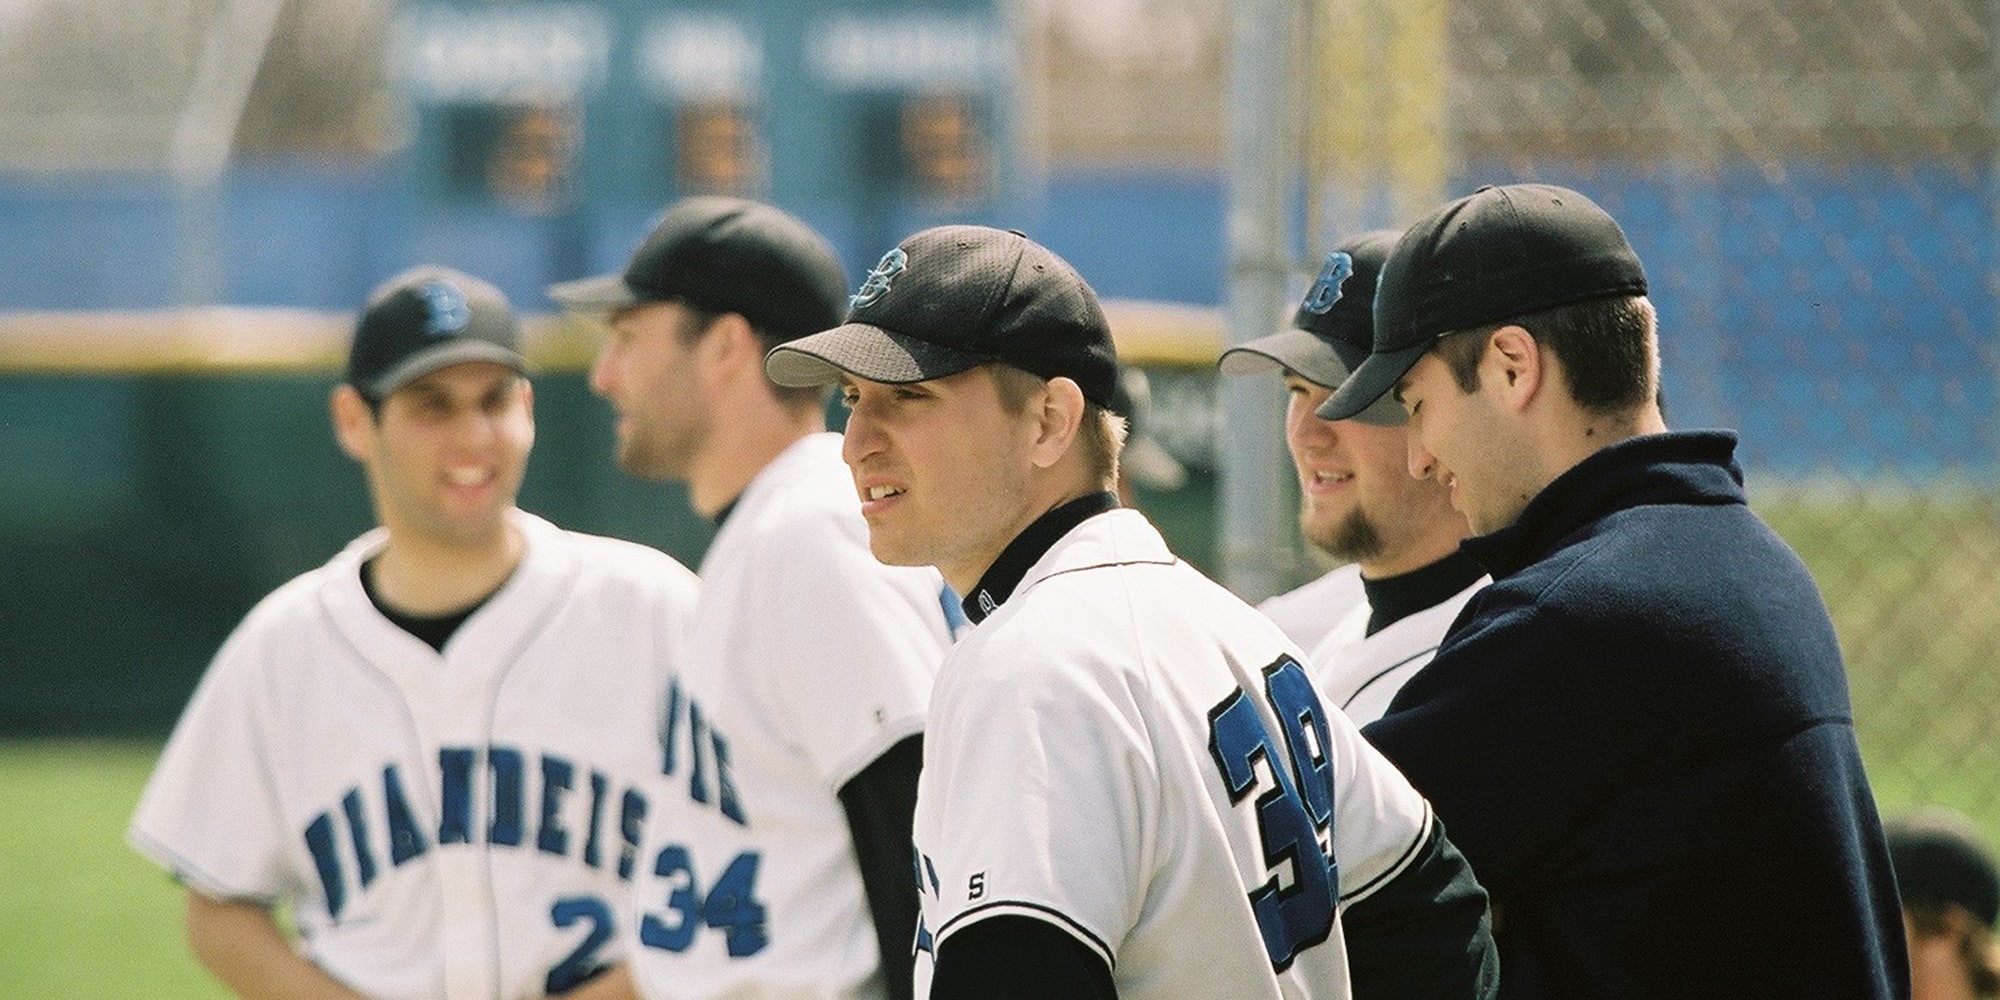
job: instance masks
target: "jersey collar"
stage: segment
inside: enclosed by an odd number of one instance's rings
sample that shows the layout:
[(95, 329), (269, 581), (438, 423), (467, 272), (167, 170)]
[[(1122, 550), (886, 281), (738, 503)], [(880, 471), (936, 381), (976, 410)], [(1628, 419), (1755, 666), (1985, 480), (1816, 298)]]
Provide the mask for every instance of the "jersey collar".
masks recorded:
[(1108, 491), (1089, 494), (1055, 507), (1035, 520), (1004, 548), (962, 603), (967, 618), (974, 624), (980, 623), (1009, 598), (1032, 567), (1062, 537), (1089, 518), (1120, 507), (1117, 495)]

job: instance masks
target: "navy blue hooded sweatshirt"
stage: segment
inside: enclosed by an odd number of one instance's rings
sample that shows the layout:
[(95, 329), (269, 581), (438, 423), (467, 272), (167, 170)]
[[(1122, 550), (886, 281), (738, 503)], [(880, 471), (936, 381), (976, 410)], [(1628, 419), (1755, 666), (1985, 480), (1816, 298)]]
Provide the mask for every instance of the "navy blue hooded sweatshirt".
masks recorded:
[(1747, 506), (1730, 432), (1679, 432), (1639, 437), (1602, 449), (1549, 484), (1508, 528), (1463, 543), (1496, 581), (1465, 606), (1435, 658), (1363, 732), (1427, 797), (1492, 897), (1501, 960), (1502, 998), (1778, 998), (1866, 1000), (1910, 995), (1900, 911), (1880, 823), (1856, 744), (1841, 653), (1823, 601), (1801, 561)]

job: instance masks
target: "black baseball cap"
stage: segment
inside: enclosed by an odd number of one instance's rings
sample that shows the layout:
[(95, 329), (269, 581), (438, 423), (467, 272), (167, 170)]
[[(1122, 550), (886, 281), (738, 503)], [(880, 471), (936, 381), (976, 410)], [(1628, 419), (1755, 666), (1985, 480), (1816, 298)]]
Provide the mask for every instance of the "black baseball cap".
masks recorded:
[(359, 318), (351, 345), (345, 380), (370, 399), (381, 400), (416, 378), (455, 364), (477, 361), (500, 363), (525, 373), (526, 363), (519, 351), (519, 326), (505, 296), (492, 284), (448, 268), (426, 265), (400, 273), (374, 290)]
[(1996, 871), (1994, 856), (1967, 818), (1946, 809), (1930, 809), (1884, 824), (1888, 847), (1903, 904), (1960, 905), (1990, 929), (2000, 920), (2000, 871)]
[(920, 231), (884, 255), (854, 296), (844, 325), (774, 348), (766, 358), (767, 373), (777, 384), (802, 387), (834, 382), (842, 371), (874, 382), (903, 384), (942, 378), (991, 362), (1006, 363), (1044, 378), (1069, 377), (1092, 403), (1111, 408), (1120, 375), (1111, 333), (1094, 292), (1067, 262), (1019, 232), (972, 225), (949, 225)]
[[(1374, 326), (1372, 315), (1379, 271), (1400, 233), (1393, 230), (1377, 230), (1342, 241), (1328, 257), (1293, 318), (1291, 329), (1230, 347), (1218, 358), (1218, 368), (1225, 375), (1253, 374), (1285, 369), (1328, 389), (1338, 388), (1367, 357), (1373, 345)], [(1352, 418), (1366, 423), (1391, 426), (1406, 423), (1406, 416), (1394, 400), (1383, 396)]]
[(791, 338), (822, 330), (839, 323), (845, 305), (847, 278), (836, 254), (823, 238), (803, 222), (772, 205), (723, 195), (684, 198), (670, 206), (634, 253), (623, 272), (551, 285), (548, 294), (568, 310), (599, 315), (647, 302), (680, 301), (705, 311), (736, 313), (774, 337)]
[(1374, 340), (1371, 354), (1317, 412), (1324, 419), (1347, 419), (1385, 395), (1441, 335), (1513, 319), (1537, 311), (1595, 299), (1647, 294), (1643, 267), (1615, 219), (1579, 192), (1544, 183), (1486, 186), (1448, 204), (1411, 226), (1393, 247), (1380, 275), (1374, 310)]

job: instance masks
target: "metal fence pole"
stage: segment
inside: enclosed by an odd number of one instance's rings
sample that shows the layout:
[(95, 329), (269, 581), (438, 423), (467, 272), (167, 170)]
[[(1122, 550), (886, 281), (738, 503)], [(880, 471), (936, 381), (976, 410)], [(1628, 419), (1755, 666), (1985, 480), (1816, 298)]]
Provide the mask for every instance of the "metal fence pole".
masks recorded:
[[(1279, 328), (1291, 260), (1286, 208), (1298, 158), (1293, 126), (1297, 116), (1293, 93), (1296, 43), (1292, 31), (1297, 0), (1246, 0), (1233, 6), (1230, 38), (1226, 138), (1226, 324), (1230, 341), (1237, 344), (1272, 332)], [(1247, 599), (1261, 599), (1290, 585), (1296, 553), (1294, 521), (1282, 483), (1287, 463), (1282, 436), (1283, 398), (1266, 379), (1219, 379), (1220, 549), (1223, 583)]]

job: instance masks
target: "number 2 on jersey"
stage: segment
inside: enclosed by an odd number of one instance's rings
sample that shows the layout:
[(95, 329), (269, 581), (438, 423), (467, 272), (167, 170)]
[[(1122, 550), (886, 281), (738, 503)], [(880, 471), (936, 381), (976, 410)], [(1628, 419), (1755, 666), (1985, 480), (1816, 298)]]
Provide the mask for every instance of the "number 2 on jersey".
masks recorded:
[(1282, 747), (1264, 723), (1250, 694), (1240, 688), (1210, 711), (1210, 750), (1234, 804), (1266, 784), (1256, 766), (1262, 760), (1270, 780), (1254, 806), (1270, 878), (1248, 893), (1272, 967), (1280, 972), (1289, 967), (1299, 951), (1326, 940), (1331, 931), (1338, 894), (1338, 870), (1327, 851), (1332, 842), (1333, 769), (1329, 754), (1329, 733), (1322, 706), (1301, 665), (1288, 655), (1264, 669), (1266, 701), (1277, 718), (1283, 735)]

